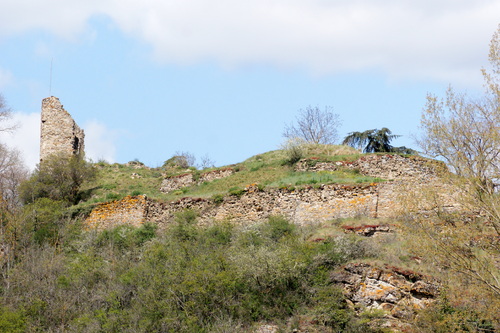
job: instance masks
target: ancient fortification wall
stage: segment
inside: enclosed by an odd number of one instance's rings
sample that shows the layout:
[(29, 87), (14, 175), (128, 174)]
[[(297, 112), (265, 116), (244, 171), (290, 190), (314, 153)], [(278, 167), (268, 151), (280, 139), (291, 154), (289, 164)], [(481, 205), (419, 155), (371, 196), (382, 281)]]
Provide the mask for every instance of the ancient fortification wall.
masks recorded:
[[(256, 185), (248, 186), (241, 195), (229, 195), (220, 200), (196, 198), (184, 198), (171, 202), (160, 202), (143, 197), (129, 198), (112, 203), (103, 204), (94, 209), (88, 221), (89, 225), (103, 228), (116, 225), (117, 221), (138, 225), (146, 221), (157, 223), (161, 226), (165, 226), (173, 220), (175, 213), (189, 208), (198, 211), (200, 215), (199, 221), (203, 224), (208, 224), (214, 221), (229, 220), (235, 223), (251, 223), (265, 219), (271, 215), (283, 215), (295, 224), (302, 225), (323, 223), (333, 219), (359, 216), (382, 217), (394, 217), (400, 213), (403, 199), (415, 192), (424, 193), (426, 188), (432, 188), (442, 196), (440, 205), (449, 210), (459, 210), (458, 202), (453, 197), (455, 191), (441, 181), (438, 174), (440, 167), (434, 166), (424, 159), (389, 155), (373, 155), (364, 157), (355, 162), (340, 162), (321, 164), (301, 163), (308, 167), (297, 166), (307, 170), (331, 170), (340, 166), (352, 166), (363, 170), (362, 173), (376, 177), (394, 179), (390, 181), (365, 185), (347, 185), (331, 184), (290, 190), (285, 188), (260, 190)], [(424, 212), (436, 209), (436, 196), (430, 196), (433, 200), (427, 201), (423, 198), (412, 202), (413, 207)], [(129, 205), (130, 200), (136, 200), (137, 204)], [(117, 213), (113, 214), (114, 209)]]
[(335, 171), (342, 168), (357, 169), (362, 174), (367, 176), (376, 177), (388, 180), (397, 180), (425, 182), (437, 180), (439, 177), (439, 173), (445, 171), (445, 167), (441, 162), (426, 159), (416, 156), (403, 157), (399, 155), (386, 154), (382, 155), (368, 155), (360, 157), (357, 161), (317, 162), (313, 159), (305, 159), (298, 162), (296, 166), (296, 171)]
[(63, 107), (58, 98), (53, 96), (43, 99), (42, 103), (41, 122), (40, 157), (41, 161), (54, 154), (76, 154), (84, 152), (84, 132), (78, 126), (67, 111)]
[(126, 224), (132, 225), (137, 227), (141, 225), (146, 219), (147, 208), (148, 204), (145, 196), (140, 196), (130, 197), (130, 196), (120, 200), (100, 204), (97, 208), (93, 210), (90, 217), (86, 221), (87, 227), (99, 229), (111, 228), (119, 225)]
[(198, 180), (195, 180), (195, 177), (193, 173), (187, 173), (168, 177), (163, 180), (161, 185), (160, 190), (165, 193), (171, 192), (178, 189), (196, 184), (200, 184), (204, 182), (209, 182), (217, 179), (221, 179), (229, 176), (233, 174), (234, 170), (230, 168), (225, 168), (206, 172), (200, 175)]

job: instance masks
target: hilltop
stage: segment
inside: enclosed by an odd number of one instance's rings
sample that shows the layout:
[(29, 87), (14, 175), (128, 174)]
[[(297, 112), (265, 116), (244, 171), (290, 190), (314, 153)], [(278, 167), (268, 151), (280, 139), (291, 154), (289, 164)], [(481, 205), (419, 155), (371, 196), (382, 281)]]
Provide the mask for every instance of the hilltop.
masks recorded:
[[(151, 168), (138, 161), (113, 165), (102, 161), (87, 166), (98, 173), (95, 178), (83, 182), (74, 205), (43, 197), (26, 204), (23, 215), (9, 222), (4, 237), (12, 244), (4, 253), (4, 288), (1, 292), (3, 311), (0, 315), (0, 329), (15, 327), (9, 331), (134, 332), (169, 331), (182, 332), (416, 332), (454, 331), (495, 328), (497, 317), (488, 310), (497, 306), (494, 302), (485, 307), (472, 297), (462, 297), (463, 285), (494, 301), (478, 284), (465, 280), (443, 264), (428, 234), (431, 230), (420, 224), (421, 216), (430, 222), (453, 221), (446, 225), (466, 229), (468, 221), (455, 195), (458, 191), (447, 183), (448, 172), (442, 163), (417, 156), (385, 153), (363, 154), (349, 147), (326, 145), (303, 145), (299, 151), (279, 150), (259, 154), (237, 164), (198, 170), (187, 163), (185, 156), (174, 156), (158, 168)], [(470, 234), (479, 243), (489, 234), (476, 231)]]

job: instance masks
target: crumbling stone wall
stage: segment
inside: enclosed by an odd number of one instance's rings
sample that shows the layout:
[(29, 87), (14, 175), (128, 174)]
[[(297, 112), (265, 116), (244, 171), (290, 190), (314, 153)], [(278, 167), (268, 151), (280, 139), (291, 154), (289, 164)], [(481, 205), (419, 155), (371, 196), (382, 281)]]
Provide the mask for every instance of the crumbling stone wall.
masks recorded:
[(200, 184), (204, 182), (209, 182), (227, 177), (234, 173), (234, 170), (230, 168), (225, 168), (202, 173), (197, 181), (192, 173), (187, 173), (173, 176), (165, 178), (162, 182), (160, 189), (161, 192), (167, 193), (185, 187), (190, 186), (194, 184)]
[(121, 200), (113, 201), (99, 204), (96, 208), (95, 207), (85, 222), (89, 228), (102, 229), (112, 228), (116, 226), (126, 224), (138, 227), (146, 220), (147, 209), (148, 205), (146, 196), (140, 195), (142, 196), (128, 196)]
[(41, 120), (40, 157), (41, 161), (54, 154), (78, 154), (84, 152), (84, 131), (78, 126), (69, 113), (65, 110), (57, 97), (54, 96), (43, 99), (42, 103)]
[(185, 173), (187, 174), (183, 174), (170, 177), (164, 179), (161, 184), (160, 191), (164, 193), (168, 193), (173, 191), (184, 187), (193, 185), (194, 183), (194, 178), (192, 173)]
[(285, 189), (268, 189), (261, 191), (249, 187), (241, 196), (225, 196), (221, 202), (216, 202), (212, 199), (192, 198), (183, 198), (179, 200), (170, 202), (164, 202), (148, 199), (144, 196), (128, 197), (122, 200), (102, 204), (95, 208), (87, 220), (88, 226), (101, 229), (115, 226), (120, 223), (138, 225), (146, 221), (158, 223), (162, 227), (166, 226), (173, 221), (175, 214), (186, 209), (193, 209), (200, 214), (199, 220), (200, 224), (210, 224), (214, 221), (227, 220), (237, 224), (257, 222), (265, 219), (272, 215), (282, 215), (298, 225), (302, 225), (322, 223), (332, 219), (346, 217), (353, 217), (358, 215), (377, 216), (377, 200), (378, 184), (349, 186), (332, 184), (322, 186), (318, 188), (305, 188), (292, 191)]
[(260, 221), (272, 215), (280, 215), (284, 216), (296, 224), (303, 225), (321, 223), (335, 218), (350, 217), (361, 215), (376, 216), (377, 190), (377, 184), (349, 186), (332, 184), (316, 188), (310, 187), (291, 191), (287, 189), (267, 189), (260, 191), (253, 187), (248, 187), (241, 196), (232, 195), (224, 197), (220, 203), (211, 199), (193, 198), (185, 198), (172, 202), (164, 202), (148, 201), (147, 216), (148, 221), (152, 221), (162, 224), (166, 224), (173, 220), (175, 213), (188, 208), (196, 210), (201, 214), (199, 220), (201, 224), (208, 224), (213, 221), (228, 220), (234, 223), (246, 223)]
[(387, 180), (402, 180), (423, 181), (436, 180), (439, 176), (440, 172), (445, 172), (447, 167), (441, 162), (427, 159), (416, 156), (404, 157), (404, 156), (389, 154), (379, 155), (375, 154), (373, 155), (365, 155), (354, 161), (323, 162), (312, 159), (305, 159), (298, 162), (296, 166), (296, 171), (311, 171), (315, 172), (322, 171), (335, 171), (343, 168), (359, 170), (360, 174), (368, 176), (381, 178)]
[[(393, 177), (397, 180), (379, 183), (348, 185), (332, 184), (306, 187), (291, 190), (285, 188), (260, 190), (257, 185), (249, 185), (241, 195), (228, 195), (219, 200), (196, 198), (184, 198), (171, 202), (162, 202), (146, 199), (140, 208), (132, 207), (143, 212), (137, 215), (144, 221), (156, 222), (163, 227), (172, 221), (175, 213), (189, 208), (198, 211), (200, 215), (199, 222), (205, 224), (220, 220), (229, 220), (235, 223), (250, 223), (263, 220), (272, 215), (282, 215), (297, 225), (317, 224), (326, 222), (333, 219), (359, 216), (380, 217), (394, 217), (409, 209), (402, 206), (402, 198), (412, 193), (422, 193), (421, 197), (410, 196), (412, 209), (418, 212), (432, 212), (438, 203), (440, 209), (445, 208), (451, 211), (461, 210), (455, 197), (457, 191), (442, 182), (433, 166), (426, 159), (384, 155), (373, 155), (356, 162), (356, 167), (375, 177)], [(108, 214), (102, 214), (98, 217), (92, 215), (103, 225), (107, 225)], [(190, 181), (192, 174), (178, 176), (180, 185), (182, 179)], [(426, 197), (426, 187), (436, 192)], [(114, 226), (115, 220), (110, 212), (110, 224)], [(344, 167), (354, 162), (338, 162)], [(340, 167), (335, 163), (330, 163), (327, 167)], [(443, 197), (437, 202), (439, 196)], [(412, 176), (407, 178), (408, 173)]]

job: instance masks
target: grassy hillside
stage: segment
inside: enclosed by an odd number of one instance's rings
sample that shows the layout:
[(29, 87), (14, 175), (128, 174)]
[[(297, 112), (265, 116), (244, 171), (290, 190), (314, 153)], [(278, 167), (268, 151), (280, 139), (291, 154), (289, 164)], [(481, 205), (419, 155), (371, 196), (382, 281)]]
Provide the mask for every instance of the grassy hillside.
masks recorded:
[[(266, 221), (238, 226), (223, 222), (208, 226), (198, 226), (196, 212), (188, 210), (178, 213), (168, 228), (160, 230), (154, 225), (147, 223), (138, 228), (125, 225), (103, 231), (87, 230), (79, 213), (89, 212), (96, 203), (141, 194), (161, 200), (175, 200), (187, 196), (211, 198), (236, 192), (251, 184), (266, 188), (313, 186), (334, 183), (370, 183), (384, 180), (363, 176), (355, 170), (345, 169), (329, 172), (295, 172), (296, 151), (278, 150), (257, 155), (235, 165), (199, 170), (167, 164), (159, 168), (150, 168), (137, 161), (121, 164), (96, 163), (97, 178), (82, 185), (83, 201), (69, 209), (63, 202), (43, 197), (25, 205), (17, 214), (4, 214), (0, 225), (3, 250), (0, 256), (0, 332), (261, 332), (259, 328), (271, 326), (281, 332), (388, 332), (389, 310), (375, 309), (348, 301), (339, 286), (332, 282), (332, 276), (340, 271), (345, 264), (368, 264), (379, 267), (392, 267), (411, 276), (426, 275), (441, 281), (442, 291), (435, 303), (415, 316), (402, 314), (396, 321), (407, 332), (494, 332), (500, 325), (500, 301), (484, 284), (449, 266), (436, 244), (461, 229), (464, 236), (454, 255), (465, 262), (487, 248), (483, 242), (486, 225), (483, 220), (476, 224), (445, 212), (419, 220), (408, 214), (396, 219), (377, 219), (361, 216), (355, 218), (330, 220), (313, 226), (299, 227), (279, 216), (271, 216)], [(311, 146), (302, 147), (300, 157), (315, 162), (354, 161), (362, 156), (356, 150), (341, 146)], [(199, 178), (203, 173), (226, 168), (236, 171), (228, 177), (179, 189), (166, 194), (159, 191), (163, 179), (190, 173)], [(361, 231), (379, 227), (389, 230), (369, 237)]]
[[(127, 195), (145, 194), (151, 198), (167, 200), (175, 200), (181, 197), (211, 197), (215, 195), (226, 195), (232, 190), (242, 189), (251, 184), (259, 184), (259, 186), (271, 188), (339, 183), (369, 183), (382, 180), (361, 175), (355, 170), (348, 169), (329, 172), (299, 172), (294, 170), (293, 166), (289, 161), (290, 157), (288, 152), (284, 150), (276, 150), (257, 155), (237, 164), (201, 170), (193, 168), (166, 167), (150, 168), (137, 161), (133, 161), (126, 164), (109, 164), (102, 162), (95, 164), (99, 170), (97, 179), (90, 183), (86, 184), (83, 190), (88, 193), (88, 204), (122, 198)], [(232, 175), (226, 178), (187, 187), (167, 194), (160, 192), (160, 184), (164, 178), (188, 173), (192, 173), (196, 177), (206, 172), (229, 167), (235, 171)], [(312, 158), (316, 161), (353, 161), (361, 156), (358, 151), (347, 146), (313, 145), (305, 145), (302, 151), (302, 158)]]

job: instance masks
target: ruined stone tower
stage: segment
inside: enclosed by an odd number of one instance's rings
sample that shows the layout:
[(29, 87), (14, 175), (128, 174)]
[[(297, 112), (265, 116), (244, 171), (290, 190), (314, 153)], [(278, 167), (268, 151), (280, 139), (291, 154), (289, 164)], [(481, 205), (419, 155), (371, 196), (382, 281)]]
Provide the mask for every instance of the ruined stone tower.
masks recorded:
[(40, 155), (40, 161), (42, 161), (52, 154), (78, 154), (84, 152), (84, 132), (75, 122), (67, 111), (63, 107), (57, 97), (54, 96), (43, 99), (42, 103), (41, 122)]

